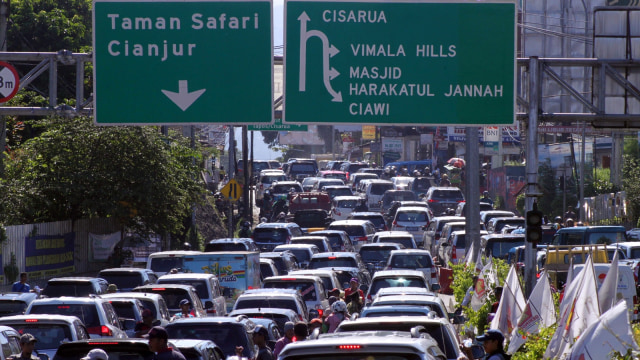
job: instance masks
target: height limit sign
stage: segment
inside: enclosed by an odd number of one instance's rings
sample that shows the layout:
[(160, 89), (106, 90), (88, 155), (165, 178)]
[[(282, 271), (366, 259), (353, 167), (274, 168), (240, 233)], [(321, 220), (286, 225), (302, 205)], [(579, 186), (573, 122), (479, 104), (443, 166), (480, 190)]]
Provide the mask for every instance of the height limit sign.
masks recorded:
[(19, 77), (17, 72), (15, 68), (9, 64), (5, 62), (0, 62), (0, 103), (6, 102), (13, 98), (19, 89)]
[(397, 0), (340, 1), (330, 0), (285, 0), (285, 69), (283, 122), (300, 123), (344, 123), (410, 125), (438, 124), (481, 125), (513, 124), (515, 120), (516, 20), (516, 2), (512, 0), (467, 1)]

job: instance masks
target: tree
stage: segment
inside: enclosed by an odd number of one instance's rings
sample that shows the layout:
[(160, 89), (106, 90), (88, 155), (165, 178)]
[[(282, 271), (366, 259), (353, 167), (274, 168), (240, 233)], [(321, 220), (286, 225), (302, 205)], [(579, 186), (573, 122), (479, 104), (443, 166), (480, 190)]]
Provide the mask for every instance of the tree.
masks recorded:
[(26, 141), (7, 161), (6, 178), (2, 180), (0, 190), (0, 219), (6, 225), (57, 221), (99, 217), (116, 217), (123, 225), (141, 233), (153, 232), (161, 234), (180, 232), (183, 228), (182, 219), (190, 213), (192, 205), (201, 198), (202, 188), (197, 182), (198, 168), (194, 159), (198, 155), (186, 145), (186, 140), (179, 138), (163, 139), (155, 127), (97, 127), (92, 124), (91, 118), (49, 118), (40, 122), (45, 130), (41, 135)]
[(623, 190), (626, 191), (627, 200), (629, 201), (629, 208), (633, 217), (631, 222), (636, 225), (640, 211), (640, 183), (636, 180), (640, 178), (640, 160), (634, 155), (623, 155)]

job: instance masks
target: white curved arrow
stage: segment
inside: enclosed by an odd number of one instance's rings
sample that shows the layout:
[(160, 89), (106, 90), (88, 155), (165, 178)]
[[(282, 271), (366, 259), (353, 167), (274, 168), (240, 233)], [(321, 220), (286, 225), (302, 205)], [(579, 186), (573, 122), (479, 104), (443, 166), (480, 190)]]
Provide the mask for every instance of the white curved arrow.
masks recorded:
[(179, 80), (179, 92), (174, 92), (166, 90), (160, 90), (183, 111), (185, 111), (207, 90), (205, 89), (198, 90), (191, 92), (188, 91), (188, 80)]

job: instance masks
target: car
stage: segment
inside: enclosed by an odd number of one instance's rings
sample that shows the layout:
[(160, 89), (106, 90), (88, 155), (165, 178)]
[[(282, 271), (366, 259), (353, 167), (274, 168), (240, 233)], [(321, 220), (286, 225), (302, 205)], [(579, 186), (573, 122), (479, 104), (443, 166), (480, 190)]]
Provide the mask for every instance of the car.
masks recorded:
[(379, 179), (379, 176), (375, 174), (371, 173), (365, 173), (357, 172), (350, 174), (349, 182), (352, 190), (352, 191), (356, 191), (356, 189), (361, 181), (367, 179)]
[(269, 190), (269, 194), (271, 195), (273, 202), (280, 198), (287, 200), (290, 193), (304, 192), (301, 185), (298, 181), (284, 180), (286, 181), (277, 181), (273, 182)]
[(334, 271), (330, 269), (314, 269), (312, 270), (298, 270), (290, 272), (290, 276), (306, 275), (317, 276), (322, 280), (325, 290), (329, 291), (336, 288), (342, 289), (342, 285), (339, 279)]
[(150, 284), (137, 287), (132, 290), (133, 292), (150, 293), (156, 293), (162, 295), (165, 301), (169, 311), (172, 316), (182, 311), (179, 305), (181, 300), (186, 299), (190, 301), (192, 309), (192, 314), (196, 317), (205, 317), (207, 314), (196, 290), (193, 286), (189, 285), (175, 284)]
[(303, 188), (303, 192), (311, 192), (314, 187), (315, 183), (321, 179), (323, 178), (316, 176), (305, 177), (301, 182), (301, 184)]
[(317, 236), (313, 234), (309, 235), (297, 237), (293, 237), (290, 242), (292, 244), (306, 244), (315, 245), (318, 249), (320, 253), (328, 252), (332, 252), (332, 247), (329, 239), (323, 236)]
[(437, 216), (444, 214), (449, 208), (454, 212), (459, 203), (465, 201), (462, 191), (456, 187), (431, 187), (427, 192), (425, 196), (426, 201), (433, 212)]
[(428, 306), (420, 306), (398, 305), (391, 305), (387, 306), (375, 306), (377, 307), (370, 306), (363, 308), (362, 312), (360, 313), (359, 318), (391, 316), (428, 316), (433, 310)]
[(321, 230), (319, 231), (314, 231), (312, 234), (316, 236), (324, 236), (328, 238), (331, 244), (333, 252), (354, 252), (355, 250), (350, 238), (346, 232), (341, 230)]
[(43, 314), (32, 314), (28, 315), (7, 316), (0, 318), (0, 327), (8, 326), (14, 329), (20, 334), (30, 333), (38, 340), (35, 345), (35, 350), (39, 353), (46, 354), (51, 360), (60, 345), (65, 342), (90, 339), (87, 329), (80, 319), (74, 316)]
[[(449, 263), (456, 265), (462, 261), (463, 261), (467, 253), (471, 246), (471, 244), (466, 242), (466, 231), (462, 230), (453, 231), (446, 240), (440, 243), (440, 249), (441, 253), (440, 257), (443, 261), (443, 266), (448, 267)], [(481, 230), (479, 235), (488, 235), (487, 231)]]
[(179, 350), (187, 360), (226, 360), (222, 349), (212, 341), (208, 340), (180, 339), (171, 339), (174, 348)]
[(386, 317), (360, 318), (353, 321), (343, 321), (336, 330), (337, 335), (355, 331), (408, 331), (417, 326), (422, 326), (428, 335), (436, 341), (438, 347), (445, 355), (447, 359), (453, 360), (459, 357), (460, 349), (456, 334), (448, 319), (446, 319), (430, 316), (396, 316), (394, 317)]
[(306, 177), (311, 176), (315, 176), (318, 171), (318, 166), (316, 160), (306, 159), (297, 159), (294, 161), (290, 161), (285, 172), (290, 179), (300, 181)]
[(384, 169), (380, 168), (376, 168), (366, 167), (367, 168), (362, 168), (357, 171), (356, 173), (363, 173), (370, 174), (374, 174), (378, 176), (378, 178), (380, 178), (384, 172)]
[(403, 207), (422, 207), (426, 208), (429, 213), (430, 219), (433, 219), (433, 213), (431, 209), (425, 201), (395, 201), (391, 203), (388, 209), (383, 215), (387, 223), (389, 228), (390, 228), (393, 221), (398, 208)]
[(423, 176), (415, 177), (413, 181), (409, 185), (407, 189), (413, 192), (419, 197), (425, 196), (429, 189), (433, 187), (437, 186), (435, 179), (432, 174), (427, 176)]
[(136, 323), (142, 321), (142, 314), (144, 307), (139, 299), (131, 298), (110, 298), (109, 300), (117, 314), (121, 327), (126, 333), (128, 337), (135, 337), (135, 329)]
[(464, 221), (466, 218), (455, 216), (437, 216), (432, 218), (423, 235), (423, 240), (424, 248), (430, 251), (433, 256), (436, 256), (436, 261), (438, 261), (437, 257), (438, 255), (437, 251), (440, 239), (442, 229), (446, 223), (456, 221)]
[(44, 289), (42, 290), (41, 295), (48, 297), (71, 296), (88, 296), (95, 293), (97, 295), (105, 293), (109, 284), (105, 279), (90, 277), (59, 277), (55, 278), (49, 279)]
[[(249, 167), (248, 168), (250, 172), (250, 176), (257, 176), (261, 171), (266, 170), (271, 168), (269, 162), (266, 160), (252, 160), (248, 163)], [(244, 169), (244, 160), (240, 158), (237, 162), (237, 178), (243, 178), (244, 174), (243, 175)]]
[(331, 200), (326, 192), (309, 191), (311, 192), (294, 193), (289, 200), (289, 208), (288, 210), (290, 214), (294, 214), (298, 211), (303, 210), (318, 210), (316, 209), (324, 210), (330, 213), (331, 207)]
[[(620, 242), (614, 243), (610, 246), (614, 246), (624, 253), (624, 259), (640, 259), (640, 241), (629, 241), (627, 242)], [(619, 258), (622, 259), (622, 257)]]
[(169, 274), (161, 276), (158, 280), (158, 285), (163, 284), (180, 284), (193, 286), (200, 300), (204, 306), (207, 316), (225, 316), (227, 312), (225, 298), (218, 278), (216, 275), (204, 273), (180, 273), (178, 274)]
[(378, 243), (366, 244), (361, 247), (359, 253), (362, 260), (365, 264), (370, 274), (374, 275), (376, 271), (383, 270), (386, 264), (391, 251), (404, 249), (404, 245), (397, 243), (376, 242)]
[(302, 229), (296, 223), (262, 223), (254, 228), (252, 237), (259, 248), (261, 252), (270, 252), (278, 245), (289, 244), (292, 237), (301, 236), (303, 235)]
[(387, 190), (394, 190), (394, 186), (392, 182), (388, 180), (380, 180), (373, 179), (371, 180), (365, 180), (361, 182), (364, 186), (362, 193), (367, 200), (367, 205), (370, 211), (380, 211), (381, 207), (381, 201), (384, 194)]
[(7, 326), (0, 326), (0, 360), (8, 360), (12, 354), (21, 354), (21, 349), (20, 340), (21, 334), (12, 328)]
[(480, 221), (484, 223), (486, 228), (486, 226), (491, 219), (495, 217), (515, 217), (516, 215), (515, 213), (511, 211), (499, 210), (489, 210), (485, 211), (481, 211), (480, 214)]
[(351, 173), (354, 173), (363, 168), (367, 168), (368, 167), (368, 163), (362, 162), (355, 162), (345, 161), (340, 165), (340, 169), (339, 170), (346, 173), (346, 177), (349, 178)]
[(347, 220), (366, 220), (371, 222), (374, 226), (377, 231), (384, 231), (388, 230), (388, 228), (384, 217), (381, 213), (375, 212), (363, 212), (357, 211), (359, 212), (352, 212), (347, 218)]
[(326, 166), (324, 166), (324, 170), (334, 170), (338, 171), (342, 163), (347, 162), (344, 160), (333, 160), (327, 162)]
[(404, 248), (413, 249), (417, 249), (417, 245), (412, 234), (406, 231), (382, 231), (374, 234), (372, 241), (372, 243), (397, 243), (403, 245)]
[(260, 308), (273, 308), (288, 309), (294, 311), (297, 315), (300, 321), (308, 322), (308, 311), (304, 300), (299, 290), (270, 288), (272, 289), (254, 289), (248, 290), (239, 296), (234, 305), (233, 310)]
[(422, 360), (441, 360), (445, 358), (434, 339), (419, 331), (423, 329), (416, 328), (414, 332), (387, 332), (359, 331), (324, 334), (318, 336), (314, 334), (307, 340), (288, 344), (279, 355), (279, 360), (315, 359), (328, 358), (336, 360), (369, 359)]
[(118, 291), (127, 292), (138, 286), (148, 284), (152, 284), (157, 282), (158, 276), (152, 271), (148, 269), (136, 268), (111, 268), (102, 270), (98, 273), (98, 277), (106, 280), (110, 284), (116, 284)]
[(28, 293), (6, 293), (0, 294), (0, 316), (20, 315), (24, 314), (26, 309), (32, 301), (38, 298), (38, 294), (34, 292), (30, 292)]
[(406, 231), (412, 234), (418, 246), (422, 248), (423, 246), (423, 234), (430, 221), (430, 215), (428, 209), (421, 207), (400, 207), (396, 212), (396, 214), (392, 224), (391, 230), (402, 231)]
[(272, 349), (275, 347), (275, 343), (284, 335), (284, 331), (280, 331), (280, 329), (276, 321), (268, 318), (263, 317), (251, 318), (248, 318), (258, 326), (259, 325), (263, 327), (267, 330), (266, 346)]
[(324, 187), (323, 191), (324, 191), (329, 195), (330, 199), (334, 199), (337, 196), (354, 196), (353, 192), (350, 186), (346, 185), (329, 185)]
[(162, 295), (154, 293), (130, 292), (117, 293), (100, 295), (102, 298), (107, 300), (124, 298), (127, 299), (135, 299), (139, 300), (144, 308), (150, 310), (155, 320), (154, 321), (157, 325), (164, 326), (171, 320), (171, 315), (168, 309), (165, 301)]
[[(61, 344), (52, 360), (81, 360), (90, 350), (98, 348), (104, 350), (108, 354), (110, 359), (150, 360), (154, 357), (155, 353), (150, 350), (148, 345), (149, 339), (110, 339), (106, 341), (98, 339), (93, 339), (68, 342)], [(168, 345), (174, 347), (170, 339)]]
[(324, 178), (324, 177), (315, 182), (315, 183), (312, 189), (312, 191), (318, 191), (316, 192), (325, 191), (325, 187), (330, 186), (343, 186), (346, 184), (343, 180), (335, 178)]
[(332, 206), (331, 215), (334, 220), (346, 220), (356, 207), (360, 204), (361, 200), (360, 196), (355, 196), (337, 196), (332, 199)]
[(506, 226), (516, 227), (514, 228), (520, 227), (525, 228), (525, 219), (522, 217), (495, 217), (490, 219), (486, 226), (486, 230), (490, 233), (501, 233), (502, 228)]
[(505, 260), (507, 259), (509, 250), (514, 247), (525, 245), (525, 234), (488, 234), (480, 237), (481, 248), (486, 257), (490, 257), (499, 258)]
[(280, 162), (276, 160), (268, 160), (268, 162), (270, 166), (271, 169), (281, 169), (281, 165), (282, 166)]
[[(467, 207), (466, 206), (467, 202), (460, 202), (455, 210), (455, 215), (458, 216), (466, 217), (467, 216), (466, 211)], [(493, 205), (488, 203), (483, 202), (479, 202), (479, 211), (487, 211), (494, 210)]]
[[(438, 259), (443, 259), (443, 263), (442, 266), (447, 266), (450, 258), (444, 259), (443, 256), (451, 249), (446, 249), (447, 246), (451, 246), (450, 235), (455, 231), (466, 231), (466, 221), (452, 221), (444, 224), (440, 233), (440, 240), (436, 246), (434, 251)], [(483, 223), (480, 223), (480, 230), (482, 234), (487, 234), (486, 230)]]
[(343, 230), (348, 234), (356, 251), (365, 243), (370, 243), (373, 235), (376, 231), (375, 227), (369, 220), (341, 220), (332, 222), (328, 227), (328, 230)]
[(389, 208), (391, 207), (393, 202), (400, 201), (418, 201), (418, 197), (410, 190), (405, 190), (396, 189), (392, 190), (387, 190), (383, 195), (381, 200), (380, 208), (380, 212), (384, 213), (388, 212)]
[(382, 270), (384, 271), (379, 271), (372, 277), (371, 284), (366, 295), (366, 303), (370, 303), (376, 295), (380, 289), (390, 287), (422, 287), (429, 290), (431, 289), (430, 284), (430, 280), (422, 271), (412, 270)]
[(329, 309), (329, 305), (327, 296), (327, 292), (324, 287), (323, 282), (319, 277), (311, 275), (298, 275), (294, 276), (290, 274), (284, 276), (278, 276), (266, 278), (263, 283), (263, 288), (268, 289), (290, 289), (300, 291), (306, 304), (308, 310), (317, 310), (320, 316)]
[(249, 317), (253, 322), (257, 318), (269, 319), (275, 321), (281, 334), (284, 333), (284, 326), (286, 322), (291, 322), (295, 323), (301, 320), (295, 311), (289, 309), (277, 308), (247, 308), (245, 309), (237, 309), (229, 313), (228, 317), (234, 317), (242, 315)]
[(275, 263), (272, 259), (262, 258), (261, 256), (260, 261), (260, 266), (261, 280), (262, 280), (267, 277), (271, 276), (275, 276), (279, 275), (279, 273)]
[(559, 229), (554, 235), (552, 245), (576, 245), (599, 244), (611, 244), (626, 241), (626, 232), (624, 226), (578, 226), (574, 227), (567, 227)]
[(243, 346), (242, 356), (250, 359), (254, 358), (256, 350), (252, 338), (252, 333), (255, 328), (255, 324), (245, 316), (238, 316), (236, 317), (216, 317), (194, 318), (185, 318), (177, 320), (169, 324), (165, 327), (170, 339), (190, 339), (209, 340), (220, 346), (225, 357), (234, 356), (236, 346)]
[[(299, 268), (306, 269), (312, 256), (320, 252), (317, 246), (312, 244), (302, 243), (293, 243), (286, 245), (279, 245), (272, 251), (277, 252), (289, 251), (294, 254), (298, 262)], [(291, 273), (291, 271), (288, 272)]]
[(295, 212), (290, 220), (291, 221), (299, 225), (303, 233), (308, 233), (310, 229), (316, 229), (321, 230), (326, 228), (333, 220), (331, 217), (331, 213), (321, 209), (302, 209)]
[[(407, 190), (410, 185), (411, 181), (412, 183), (414, 179), (414, 177), (410, 176), (395, 176), (390, 179), (394, 184), (395, 190)], [(414, 200), (417, 198), (413, 192), (411, 192), (413, 195), (411, 199), (408, 200)]]
[(264, 196), (265, 191), (269, 190), (271, 186), (274, 182), (281, 181), (286, 181), (287, 179), (286, 175), (283, 171), (274, 169), (270, 169), (268, 170), (264, 170), (259, 173), (255, 194), (256, 198), (256, 205), (261, 206)]
[(324, 253), (319, 253), (312, 256), (309, 266), (309, 269), (329, 268), (336, 267), (346, 267), (357, 268), (363, 270), (367, 270), (359, 254), (354, 252), (326, 252)]
[(422, 249), (407, 249), (403, 250), (394, 250), (390, 252), (384, 270), (395, 270), (402, 269), (422, 271), (429, 280), (430, 282), (430, 288), (435, 290), (435, 286), (439, 283), (438, 269), (429, 251)]
[(282, 252), (260, 252), (260, 259), (269, 259), (273, 261), (277, 269), (279, 275), (286, 275), (290, 271), (298, 269), (298, 261), (294, 254), (288, 251)]
[(45, 298), (34, 300), (27, 309), (26, 314), (52, 314), (74, 316), (78, 317), (85, 325), (88, 332), (91, 338), (127, 338), (126, 332), (122, 329), (116, 312), (109, 300), (95, 296), (91, 297), (64, 297)]
[(250, 238), (221, 238), (219, 239), (214, 239), (207, 242), (205, 246), (205, 252), (233, 251), (260, 251), (254, 240)]

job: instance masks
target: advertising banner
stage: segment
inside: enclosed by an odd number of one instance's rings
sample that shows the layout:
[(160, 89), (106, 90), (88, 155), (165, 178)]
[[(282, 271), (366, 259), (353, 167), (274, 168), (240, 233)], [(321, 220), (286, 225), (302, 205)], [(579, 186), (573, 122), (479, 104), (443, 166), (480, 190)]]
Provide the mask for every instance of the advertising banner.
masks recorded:
[(74, 272), (74, 256), (75, 232), (70, 233), (57, 235), (45, 235), (29, 236), (25, 237), (25, 271), (33, 277), (56, 275), (62, 273)]

